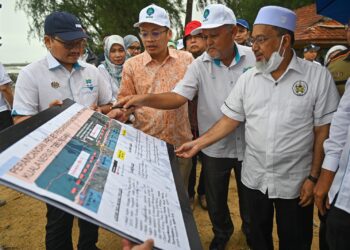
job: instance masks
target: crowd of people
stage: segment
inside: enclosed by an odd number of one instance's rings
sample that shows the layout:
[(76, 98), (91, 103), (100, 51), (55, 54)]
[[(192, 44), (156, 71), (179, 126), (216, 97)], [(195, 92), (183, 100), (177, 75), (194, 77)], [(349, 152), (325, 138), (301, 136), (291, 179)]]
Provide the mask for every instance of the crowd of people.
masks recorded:
[[(134, 27), (138, 29), (141, 41), (134, 35), (121, 36), (116, 34), (105, 37), (103, 59), (96, 67), (88, 63), (87, 36), (77, 17), (67, 12), (54, 12), (46, 17), (44, 27), (44, 41), (48, 52), (46, 57), (23, 68), (18, 76), (14, 98), (10, 86), (10, 79), (1, 64), (0, 71), (0, 113), (1, 129), (19, 123), (49, 107), (62, 104), (63, 99), (68, 98), (119, 121), (131, 123), (132, 126), (175, 146), (179, 170), (193, 210), (196, 192), (201, 209), (208, 210), (214, 236), (208, 249), (225, 249), (234, 229), (228, 205), (228, 190), (231, 172), (233, 170), (237, 186), (242, 231), (250, 248), (256, 250), (274, 249), (272, 237), (273, 219), (275, 215), (280, 250), (310, 249), (313, 235), (313, 219), (314, 201), (318, 208), (321, 222), (320, 235), (320, 249), (347, 249), (347, 237), (350, 231), (350, 99), (350, 90), (345, 88), (350, 76), (350, 49), (344, 46), (333, 46), (325, 56), (325, 67), (315, 60), (320, 46), (309, 44), (304, 49), (304, 58), (298, 57), (293, 47), (295, 38), (296, 14), (291, 10), (277, 6), (266, 6), (260, 9), (252, 27), (243, 19), (237, 19), (233, 11), (223, 4), (210, 4), (204, 9), (202, 21), (194, 20), (185, 25), (184, 37), (174, 42), (169, 17), (165, 9), (153, 4), (141, 10)], [(46, 249), (73, 249), (71, 232), (73, 216), (47, 204)], [(80, 235), (77, 249), (97, 249), (98, 227), (83, 220), (79, 220)], [(152, 249), (153, 240), (137, 246), (124, 239), (123, 249)], [(202, 166), (196, 191), (196, 169), (198, 159)], [(346, 33), (350, 46), (350, 32), (348, 27)], [(121, 105), (124, 109), (112, 109)], [(0, 206), (6, 203), (0, 200)]]

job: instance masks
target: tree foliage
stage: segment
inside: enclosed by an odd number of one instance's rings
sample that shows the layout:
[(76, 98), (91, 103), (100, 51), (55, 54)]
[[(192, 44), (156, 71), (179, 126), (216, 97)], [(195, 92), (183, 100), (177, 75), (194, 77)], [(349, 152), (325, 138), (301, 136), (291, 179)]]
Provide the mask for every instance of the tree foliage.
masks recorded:
[(264, 6), (271, 5), (275, 5), (285, 7), (293, 10), (294, 9), (310, 4), (316, 2), (313, 0), (224, 0), (227, 6), (231, 8), (234, 12), (237, 18), (243, 18), (247, 20), (252, 25), (260, 8)]
[(42, 38), (44, 34), (44, 20), (47, 15), (54, 11), (66, 11), (75, 14), (81, 21), (84, 27), (92, 39), (91, 45), (95, 48), (100, 45), (104, 36), (110, 34), (118, 34), (122, 36), (129, 34), (137, 34), (137, 30), (132, 26), (138, 19), (140, 10), (150, 4), (154, 3), (164, 8), (168, 11), (172, 25), (178, 32), (183, 29), (181, 22), (181, 15), (185, 12), (183, 6), (183, 0), (173, 0), (169, 1), (165, 0), (17, 0), (16, 7), (25, 11), (30, 18), (30, 28), (29, 35), (32, 36)]

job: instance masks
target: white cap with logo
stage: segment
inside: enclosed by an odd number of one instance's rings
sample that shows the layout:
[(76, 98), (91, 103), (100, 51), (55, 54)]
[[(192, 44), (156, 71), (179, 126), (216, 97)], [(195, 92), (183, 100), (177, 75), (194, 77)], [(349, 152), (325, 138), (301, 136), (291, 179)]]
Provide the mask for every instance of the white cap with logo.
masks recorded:
[(164, 26), (170, 28), (170, 22), (169, 17), (166, 11), (162, 8), (154, 4), (152, 4), (142, 9), (139, 15), (139, 22), (138, 22), (133, 25), (134, 27), (138, 27), (143, 23), (150, 23), (155, 24), (160, 26)]
[(236, 25), (236, 19), (235, 15), (232, 10), (224, 5), (220, 4), (210, 4), (204, 9), (202, 22), (201, 20), (202, 25), (191, 32), (191, 35), (196, 35), (200, 33), (203, 29), (210, 29), (219, 27), (225, 25), (229, 24), (232, 25)]

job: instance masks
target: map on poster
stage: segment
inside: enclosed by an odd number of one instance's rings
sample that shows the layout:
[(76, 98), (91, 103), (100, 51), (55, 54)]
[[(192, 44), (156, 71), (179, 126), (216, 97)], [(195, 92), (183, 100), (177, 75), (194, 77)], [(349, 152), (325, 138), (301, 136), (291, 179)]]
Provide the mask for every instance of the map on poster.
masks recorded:
[(127, 235), (142, 241), (152, 237), (155, 241), (156, 247), (162, 249), (190, 249), (188, 238), (172, 172), (166, 143), (129, 126), (110, 119), (108, 117), (77, 104), (74, 104), (8, 148), (0, 154), (0, 179), (36, 193), (70, 207)]

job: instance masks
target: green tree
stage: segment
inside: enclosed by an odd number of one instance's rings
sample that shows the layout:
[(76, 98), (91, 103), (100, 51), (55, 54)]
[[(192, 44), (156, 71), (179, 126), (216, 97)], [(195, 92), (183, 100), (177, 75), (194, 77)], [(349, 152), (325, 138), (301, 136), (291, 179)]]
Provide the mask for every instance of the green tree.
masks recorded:
[(47, 15), (54, 11), (66, 11), (74, 14), (79, 17), (84, 27), (92, 39), (90, 41), (90, 46), (94, 48), (99, 47), (104, 36), (110, 34), (118, 34), (122, 36), (129, 34), (137, 34), (137, 30), (132, 26), (137, 21), (140, 10), (150, 4), (154, 3), (164, 8), (168, 11), (172, 25), (178, 33), (182, 32), (183, 27), (181, 23), (181, 15), (185, 12), (183, 7), (183, 0), (173, 0), (169, 1), (165, 0), (59, 0), (17, 0), (16, 7), (25, 11), (30, 18), (29, 24), (30, 28), (29, 35), (32, 36), (42, 38), (44, 34), (44, 20)]
[(275, 5), (285, 7), (293, 10), (294, 9), (310, 4), (316, 2), (313, 0), (224, 0), (227, 6), (231, 8), (234, 12), (237, 18), (243, 18), (249, 21), (250, 24), (252, 25), (260, 8), (264, 6), (271, 5)]

